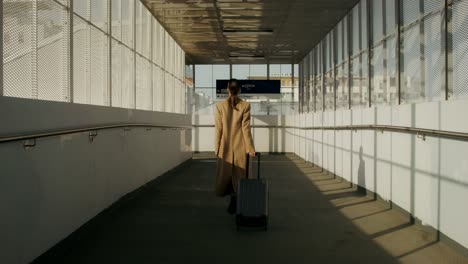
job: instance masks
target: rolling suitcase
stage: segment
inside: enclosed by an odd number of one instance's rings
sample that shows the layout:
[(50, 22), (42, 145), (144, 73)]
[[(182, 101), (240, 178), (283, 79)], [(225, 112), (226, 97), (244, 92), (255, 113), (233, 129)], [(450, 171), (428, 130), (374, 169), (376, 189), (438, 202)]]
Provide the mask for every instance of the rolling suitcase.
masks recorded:
[(236, 217), (237, 231), (242, 227), (254, 227), (267, 229), (268, 219), (268, 182), (265, 180), (260, 178), (260, 153), (257, 153), (258, 161), (257, 179), (249, 179), (248, 175), (249, 173), (250, 157), (247, 153), (246, 164), (246, 179), (242, 179), (239, 181), (237, 193), (237, 206)]

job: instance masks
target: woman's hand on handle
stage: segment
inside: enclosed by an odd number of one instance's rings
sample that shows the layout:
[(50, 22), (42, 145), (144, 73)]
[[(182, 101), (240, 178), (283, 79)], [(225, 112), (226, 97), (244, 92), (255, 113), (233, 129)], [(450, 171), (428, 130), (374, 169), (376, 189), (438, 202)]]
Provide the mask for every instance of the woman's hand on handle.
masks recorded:
[(256, 152), (254, 150), (253, 152), (249, 152), (249, 154), (251, 157), (255, 157), (256, 156)]

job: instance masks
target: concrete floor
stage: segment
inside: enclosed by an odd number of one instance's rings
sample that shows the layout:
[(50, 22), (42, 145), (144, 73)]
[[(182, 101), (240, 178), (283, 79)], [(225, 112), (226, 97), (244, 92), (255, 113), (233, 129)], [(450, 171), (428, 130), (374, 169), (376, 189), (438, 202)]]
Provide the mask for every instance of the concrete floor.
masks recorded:
[(227, 199), (218, 198), (213, 195), (215, 160), (210, 156), (196, 155), (193, 160), (178, 168), (122, 200), (101, 214), (51, 250), (39, 258), (35, 263), (193, 263), (377, 263), (468, 263), (468, 259), (442, 243), (435, 241), (434, 236), (415, 225), (411, 225), (401, 213), (390, 209), (385, 205), (357, 192), (346, 183), (340, 181), (312, 167), (293, 155), (263, 155), (262, 174), (270, 182), (270, 222), (268, 231), (236, 231), (234, 218), (226, 213)]

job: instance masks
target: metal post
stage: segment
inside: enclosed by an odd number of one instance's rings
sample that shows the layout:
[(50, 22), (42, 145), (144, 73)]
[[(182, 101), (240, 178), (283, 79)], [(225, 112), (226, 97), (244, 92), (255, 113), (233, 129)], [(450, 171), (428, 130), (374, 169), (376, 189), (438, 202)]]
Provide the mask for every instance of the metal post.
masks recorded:
[(424, 98), (425, 100), (427, 96), (425, 86), (426, 88), (425, 77), (425, 47), (424, 36), (425, 32), (424, 24), (426, 23), (426, 19), (424, 19), (424, 0), (420, 0), (419, 3), (420, 16), (419, 27), (419, 36), (420, 52), (419, 56), (420, 60), (420, 70), (419, 74), (420, 78), (419, 84), (420, 82), (420, 87), (419, 96), (423, 96), (424, 93)]
[(134, 109), (138, 108), (137, 107), (137, 96), (136, 77), (136, 69), (137, 71), (136, 64), (137, 55), (136, 48), (136, 40), (137, 42), (136, 35), (136, 17), (137, 1), (134, 1), (133, 8), (134, 6), (133, 15), (133, 60), (134, 58), (133, 64), (134, 68), (133, 69), (133, 82), (134, 88), (133, 86), (134, 92)]
[(0, 1), (0, 63), (1, 61), (0, 70), (0, 96), (4, 96), (4, 88), (3, 69), (4, 65), (3, 50), (3, 39), (4, 41), (3, 30), (4, 30), (3, 23), (4, 18), (3, 13), (3, 1)]
[(112, 36), (112, 6), (112, 2), (113, 1), (109, 0), (107, 1), (108, 23), (108, 36), (107, 34), (108, 40), (108, 68), (107, 72), (108, 76), (107, 75), (108, 83), (108, 94), (109, 106), (113, 107), (112, 96)]
[(397, 28), (396, 51), (397, 57), (396, 55), (397, 63), (397, 75), (398, 95), (398, 104), (402, 104), (401, 91), (401, 81), (402, 62), (401, 35), (401, 27), (402, 13), (400, 9), (402, 0), (397, 0), (396, 2), (395, 0), (396, 8), (396, 20)]
[(322, 71), (321, 70), (322, 78), (322, 91), (321, 95), (322, 99), (322, 112), (326, 111), (325, 110), (325, 101), (326, 83), (326, 75), (325, 71), (326, 71), (325, 67), (326, 55), (327, 57), (325, 50), (326, 52), (326, 42), (325, 45), (322, 41), (321, 50), (321, 59), (322, 57), (321, 65), (322, 63), (321, 67)]
[(444, 51), (445, 59), (445, 100), (449, 100), (453, 93), (453, 39), (452, 16), (452, 12), (453, 0), (445, 0), (445, 32), (444, 36), (445, 40), (445, 47)]
[(371, 80), (372, 74), (372, 56), (373, 58), (372, 49), (372, 39), (373, 37), (371, 24), (371, 7), (372, 1), (368, 0), (367, 1), (366, 9), (367, 15), (366, 19), (367, 23), (366, 27), (367, 33), (367, 49), (368, 54), (367, 58), (368, 70), (367, 74), (368, 74), (367, 82), (368, 88), (368, 107), (372, 107), (372, 84)]
[[(153, 20), (153, 16), (151, 13), (150, 26), (150, 46), (149, 44), (150, 52), (149, 60), (150, 64), (150, 76), (151, 96), (151, 108), (153, 112), (155, 110), (154, 101), (154, 94), (153, 77), (154, 79), (153, 73), (153, 69), (154, 65), (153, 60), (153, 45), (154, 47), (153, 40), (153, 34), (154, 30), (153, 29), (154, 25)], [(185, 73), (185, 69), (184, 67), (184, 71)]]
[(32, 1), (32, 20), (31, 41), (31, 45), (32, 43), (31, 50), (32, 54), (31, 58), (31, 78), (32, 78), (31, 82), (32, 86), (31, 93), (31, 99), (38, 99), (38, 88), (37, 67), (37, 60), (38, 62), (37, 50), (37, 1)]
[[(337, 30), (334, 29), (333, 31), (332, 38), (332, 51), (333, 57), (332, 55), (332, 60), (333, 66), (332, 64), (333, 84), (333, 101), (334, 106), (333, 109), (335, 112), (337, 108), (336, 103), (337, 99), (336, 101), (337, 79), (337, 34)], [(340, 26), (340, 24), (337, 25)]]
[(163, 68), (161, 69), (163, 74), (163, 84), (162, 93), (163, 101), (161, 110), (162, 112), (166, 112), (166, 71), (166, 32), (164, 28), (163, 37), (163, 42), (162, 40), (163, 46)]
[(352, 89), (352, 73), (351, 50), (352, 36), (351, 32), (352, 24), (351, 26), (352, 18), (349, 14), (347, 17), (347, 29), (348, 35), (347, 33), (348, 41), (346, 49), (348, 64), (348, 109), (351, 109), (352, 105), (352, 99), (351, 101), (352, 93), (351, 95)]
[(73, 69), (74, 63), (74, 36), (73, 32), (74, 24), (74, 10), (73, 8), (74, 4), (74, 0), (70, 0), (69, 3), (68, 13), (69, 19), (69, 47), (68, 56), (69, 60), (68, 65), (69, 66), (68, 73), (69, 79), (68, 77), (69, 97), (69, 102), (72, 103), (74, 102), (74, 73)]
[(267, 67), (267, 80), (270, 80), (270, 65), (268, 61), (266, 65)]
[(294, 99), (295, 95), (295, 79), (294, 64), (291, 63), (292, 81), (291, 79), (292, 87), (292, 100), (294, 103), (295, 97)]

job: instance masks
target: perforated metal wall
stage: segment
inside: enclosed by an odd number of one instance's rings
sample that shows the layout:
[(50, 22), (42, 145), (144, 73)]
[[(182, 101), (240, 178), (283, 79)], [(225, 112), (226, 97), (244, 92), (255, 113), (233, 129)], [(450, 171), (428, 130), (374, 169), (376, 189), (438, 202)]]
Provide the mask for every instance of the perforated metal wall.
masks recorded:
[[(319, 100), (324, 93), (326, 110), (329, 110), (329, 79), (333, 79), (336, 89), (336, 109), (346, 108), (346, 91), (350, 91), (349, 100), (351, 108), (385, 105), (414, 103), (464, 98), (468, 97), (468, 75), (465, 70), (468, 66), (468, 22), (468, 0), (441, 1), (437, 0), (371, 0), (361, 0), (332, 30), (336, 35), (336, 54), (331, 54), (332, 58), (322, 53), (324, 61), (314, 60), (317, 69), (314, 73), (314, 78), (315, 111), (322, 111)], [(313, 50), (328, 52), (327, 47), (322, 46), (331, 40), (328, 34)], [(328, 69), (332, 61), (336, 62), (336, 76), (330, 76)], [(351, 54), (345, 54), (348, 48)], [(371, 25), (367, 25), (370, 18)], [(348, 47), (347, 40), (351, 41)], [(350, 23), (349, 28), (345, 23)], [(349, 76), (350, 80), (345, 79)]]
[[(183, 113), (185, 109), (185, 53), (139, 0), (81, 0), (77, 1), (59, 0), (31, 0), (13, 1), (3, 1), (2, 17), (3, 21), (3, 95), (30, 99), (49, 100), (149, 110), (164, 110)], [(69, 3), (74, 3), (70, 8)]]
[(468, 0), (459, 0), (454, 2), (453, 9), (453, 91), (452, 98), (464, 98), (468, 97), (468, 21), (467, 17), (468, 11)]

